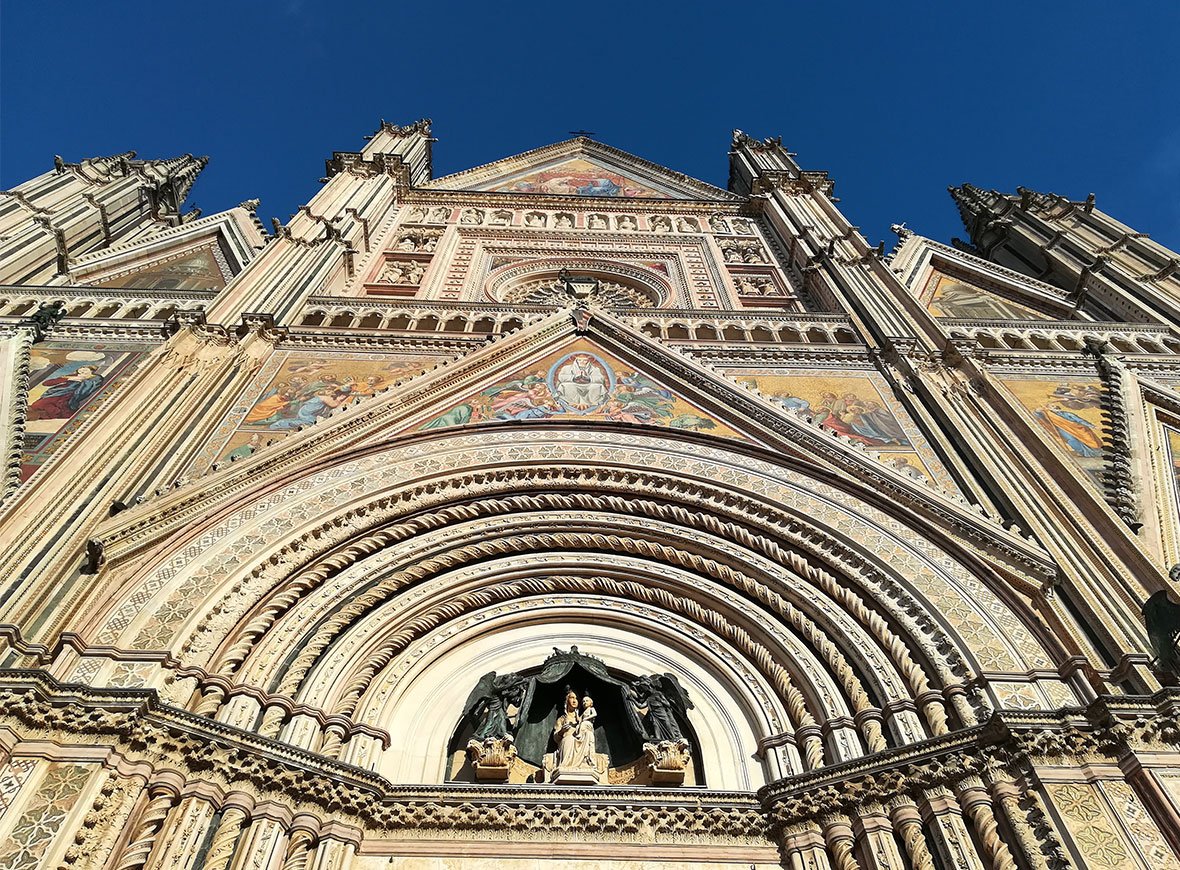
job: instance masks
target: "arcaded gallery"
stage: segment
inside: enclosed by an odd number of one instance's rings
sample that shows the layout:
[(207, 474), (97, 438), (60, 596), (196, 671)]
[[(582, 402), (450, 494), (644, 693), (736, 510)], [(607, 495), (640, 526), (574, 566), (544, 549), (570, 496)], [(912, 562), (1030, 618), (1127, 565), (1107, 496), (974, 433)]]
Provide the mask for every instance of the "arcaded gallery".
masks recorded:
[(1025, 190), (950, 189), (966, 230), (947, 244), (897, 225), (895, 245), (871, 245), (840, 212), (832, 177), (801, 166), (779, 141), (733, 132), (726, 190), (583, 136), (434, 178), (430, 122), (345, 132), (318, 193), (285, 224), (262, 225), (256, 199), (208, 216), (184, 204), (205, 157), (46, 159), (46, 173), (0, 194), (0, 410), (5, 440), (0, 513), (0, 870), (475, 870), (485, 868), (792, 870), (1180, 870), (1180, 592), (1180, 386), (1180, 257), (1085, 200)]

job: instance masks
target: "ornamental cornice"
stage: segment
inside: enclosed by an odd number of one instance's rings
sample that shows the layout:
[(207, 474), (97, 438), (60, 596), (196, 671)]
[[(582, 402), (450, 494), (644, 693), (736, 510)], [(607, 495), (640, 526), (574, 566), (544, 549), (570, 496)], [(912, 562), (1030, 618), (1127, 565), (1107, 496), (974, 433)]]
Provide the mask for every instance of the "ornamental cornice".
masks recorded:
[[(211, 302), (217, 298), (218, 293), (213, 291), (171, 290), (149, 288), (115, 287), (102, 288), (85, 285), (0, 285), (0, 292), (7, 297), (26, 297), (50, 300), (66, 297), (82, 300), (108, 301), (112, 300), (165, 302), (174, 301), (189, 301), (203, 303)], [(6, 320), (9, 316), (3, 316), (0, 320)]]
[(334, 151), (331, 158), (325, 161), (326, 176), (330, 178), (342, 172), (361, 178), (372, 178), (383, 175), (393, 177), (400, 186), (408, 187), (410, 183), (410, 171), (401, 154), (381, 152), (366, 156), (360, 152), (346, 152)]
[(1171, 688), (1150, 696), (1101, 696), (1085, 708), (1066, 708), (1055, 713), (1012, 711), (998, 712), (981, 725), (779, 780), (761, 788), (757, 794), (777, 828), (828, 813), (857, 815), (857, 807), (902, 796), (920, 798), (925, 790), (955, 786), (970, 778), (999, 779), (1020, 775), (1037, 763), (1102, 761), (1113, 762), (1138, 751), (1173, 750), (1180, 746), (1180, 689)]
[(324, 331), (319, 327), (304, 327), (292, 326), (286, 328), (286, 333), (276, 346), (280, 349), (302, 349), (311, 348), (344, 351), (356, 351), (360, 350), (422, 352), (436, 354), (443, 358), (455, 359), (487, 344), (489, 338), (485, 335), (465, 337), (456, 336), (448, 339), (433, 338), (428, 335), (403, 334), (394, 332), (369, 332), (362, 330), (352, 330), (335, 332)]
[(937, 322), (949, 327), (1002, 329), (1017, 332), (1027, 332), (1050, 331), (1084, 334), (1096, 332), (1101, 333), (1140, 333), (1169, 335), (1172, 331), (1171, 327), (1161, 324), (1135, 323), (1108, 321), (1070, 320), (1029, 320), (1025, 321), (949, 318), (938, 317)]
[(395, 785), (375, 773), (162, 704), (154, 691), (85, 689), (61, 684), (42, 672), (10, 671), (0, 675), (0, 718), (18, 733), (67, 745), (97, 742), (115, 749), (117, 765), (159, 771), (170, 770), (254, 801), (271, 801), (290, 810), (360, 825), (368, 832), (396, 832), (404, 836), (442, 836), (477, 827), (483, 836), (543, 839), (553, 831), (573, 826), (591, 836), (627, 835), (645, 831), (647, 839), (675, 841), (690, 839), (765, 844), (770, 830), (754, 796), (746, 792), (614, 787), (556, 789), (542, 786)]
[(543, 839), (550, 830), (575, 828), (594, 837), (645, 834), (648, 840), (706, 840), (761, 844), (793, 825), (821, 816), (858, 816), (860, 808), (932, 789), (1025, 777), (1037, 757), (1083, 762), (1097, 758), (1115, 760), (1143, 746), (1180, 746), (1178, 689), (1167, 690), (1151, 697), (1104, 696), (1086, 708), (1054, 714), (998, 713), (983, 725), (775, 781), (755, 793), (707, 790), (611, 787), (554, 788), (545, 786), (395, 785), (375, 773), (162, 704), (154, 691), (69, 687), (38, 671), (8, 671), (0, 676), (0, 718), (17, 734), (66, 746), (97, 743), (115, 750), (108, 764), (137, 772), (169, 770), (256, 804), (267, 800), (292, 812), (360, 826), (368, 835), (393, 832), (410, 837), (453, 836), (456, 831), (477, 827), (483, 836)]

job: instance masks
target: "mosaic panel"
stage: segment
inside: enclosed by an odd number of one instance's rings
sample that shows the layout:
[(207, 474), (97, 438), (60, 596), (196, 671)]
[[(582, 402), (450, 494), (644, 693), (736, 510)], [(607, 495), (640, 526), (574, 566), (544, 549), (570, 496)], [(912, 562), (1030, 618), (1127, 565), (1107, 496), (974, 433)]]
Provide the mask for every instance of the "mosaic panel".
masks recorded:
[(757, 389), (763, 397), (786, 409), (805, 413), (826, 429), (876, 450), (880, 460), (902, 474), (918, 479), (932, 479), (944, 486), (952, 485), (950, 478), (930, 447), (886, 385), (871, 372), (856, 376), (835, 376), (829, 371), (796, 371), (786, 375), (781, 371), (726, 370), (726, 374), (743, 384)]
[(35, 767), (35, 761), (27, 758), (19, 758), (12, 760), (2, 768), (0, 768), (0, 818), (11, 807), (15, 798)]
[(922, 292), (921, 298), (926, 301), (929, 312), (936, 317), (973, 319), (1027, 321), (1051, 319), (1048, 316), (1026, 306), (1006, 299), (992, 292), (964, 280), (935, 270), (931, 273)]
[(1102, 411), (1104, 388), (1096, 378), (1082, 379), (1063, 377), (1044, 378), (1005, 379), (1004, 384), (1044, 429), (1050, 437), (1077, 465), (1100, 492), (1104, 489), (1105, 451), (1108, 441), (1108, 435)]
[(578, 339), (494, 384), (471, 395), (422, 427), (428, 429), (479, 422), (565, 418), (663, 426), (735, 438), (742, 437), (710, 414), (696, 407), (654, 379), (609, 355), (587, 339)]
[(1167, 443), (1167, 473), (1171, 479), (1171, 490), (1173, 494), (1173, 499), (1171, 515), (1175, 521), (1180, 511), (1180, 431), (1165, 427), (1165, 431)]
[(110, 396), (115, 385), (122, 381), (132, 369), (133, 363), (143, 356), (143, 351), (120, 346), (98, 344), (85, 347), (48, 345), (35, 345), (30, 357), (30, 382), (23, 447), (21, 478), (26, 480), (43, 465), (50, 461), (67, 437), (79, 428)]
[(187, 251), (128, 272), (94, 282), (94, 286), (107, 287), (202, 291), (223, 289), (227, 283), (228, 266), (223, 267), (224, 257), (214, 242), (202, 247)]
[(339, 355), (298, 352), (277, 352), (270, 357), (216, 430), (209, 443), (194, 462), (194, 468), (203, 469), (216, 462), (245, 457), (264, 444), (285, 437), (295, 430), (311, 424), (358, 397), (368, 396), (432, 367), (442, 356), (398, 354), (363, 354)]
[(0, 870), (32, 870), (40, 865), (43, 857), (59, 836), (64, 821), (92, 773), (88, 765), (77, 763), (52, 763), (40, 785), (15, 823), (6, 842), (0, 848)]
[(616, 171), (598, 163), (581, 158), (572, 158), (548, 167), (509, 179), (490, 188), (495, 191), (519, 193), (611, 197), (667, 198), (665, 194), (644, 183), (622, 175)]

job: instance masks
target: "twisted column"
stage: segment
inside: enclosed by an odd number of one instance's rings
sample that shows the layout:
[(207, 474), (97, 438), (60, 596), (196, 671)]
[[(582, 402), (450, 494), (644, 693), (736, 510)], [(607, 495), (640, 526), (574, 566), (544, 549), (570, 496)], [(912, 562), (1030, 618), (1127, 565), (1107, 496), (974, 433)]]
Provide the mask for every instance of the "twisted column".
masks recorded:
[(203, 870), (226, 870), (233, 855), (234, 849), (243, 826), (247, 819), (246, 811), (232, 805), (223, 811), (220, 822), (214, 834), (208, 851)]
[(909, 857), (910, 863), (915, 870), (937, 870), (923, 832), (920, 813), (914, 801), (907, 797), (897, 797), (890, 803), (890, 815), (894, 828), (898, 833)]
[(286, 717), (286, 712), (282, 706), (272, 704), (266, 707), (263, 717), (257, 731), (262, 736), (273, 738), (277, 738)]
[(1001, 837), (992, 808), (991, 800), (979, 777), (971, 776), (964, 780), (964, 787), (958, 796), (960, 806), (971, 821), (988, 859), (995, 870), (1017, 870), (1017, 866), (1007, 846)]
[(860, 866), (856, 860), (854, 853), (855, 836), (851, 828), (849, 820), (846, 816), (833, 814), (825, 816), (820, 820), (827, 849), (832, 862), (833, 870), (861, 870)]
[(291, 832), (287, 849), (280, 870), (306, 870), (311, 857), (315, 841), (314, 835), (304, 829), (297, 829)]
[(1014, 836), (1025, 865), (1033, 870), (1049, 870), (1050, 866), (1041, 848), (1041, 843), (1029, 821), (1027, 813), (1020, 807), (1020, 798), (1022, 791), (1015, 781), (1005, 773), (993, 771), (990, 777), (992, 781), (991, 791), (995, 804)]
[(165, 821), (178, 796), (176, 790), (169, 786), (161, 785), (152, 785), (148, 793), (149, 801), (140, 815), (128, 844), (124, 849), (122, 857), (115, 866), (115, 870), (140, 870), (146, 864)]

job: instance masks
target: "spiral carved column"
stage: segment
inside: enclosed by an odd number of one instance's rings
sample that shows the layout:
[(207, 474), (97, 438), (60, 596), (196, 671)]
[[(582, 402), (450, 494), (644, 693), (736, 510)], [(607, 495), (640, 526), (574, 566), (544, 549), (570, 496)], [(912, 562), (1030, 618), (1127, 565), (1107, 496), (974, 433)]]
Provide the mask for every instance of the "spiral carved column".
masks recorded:
[(280, 870), (306, 870), (310, 863), (316, 838), (307, 830), (297, 829), (291, 832), (286, 852)]
[(916, 870), (937, 870), (923, 832), (921, 815), (914, 801), (906, 797), (894, 798), (890, 805), (890, 814), (891, 820), (905, 847), (911, 866)]
[(149, 788), (148, 796), (149, 800), (138, 819), (132, 835), (119, 860), (114, 866), (115, 870), (141, 870), (150, 856), (160, 831), (178, 797), (177, 791), (170, 786), (154, 785)]
[(820, 819), (824, 837), (834, 870), (861, 870), (860, 866), (855, 857), (854, 850), (855, 837), (849, 820), (846, 816), (833, 814)]
[(1028, 820), (1027, 815), (1019, 804), (1021, 791), (1015, 782), (1005, 776), (994, 783), (992, 790), (997, 805), (1009, 828), (1013, 832), (1026, 866), (1034, 870), (1049, 870), (1049, 865), (1041, 849), (1041, 844)]
[(227, 807), (223, 812), (220, 822), (214, 834), (208, 851), (203, 870), (226, 870), (232, 858), (236, 844), (247, 819), (247, 815), (245, 811), (237, 807)]
[(960, 793), (958, 798), (963, 811), (971, 821), (987, 856), (995, 870), (1017, 870), (1017, 866), (1011, 853), (1001, 837), (993, 811), (990, 798), (977, 777), (969, 777), (964, 782), (965, 787)]

